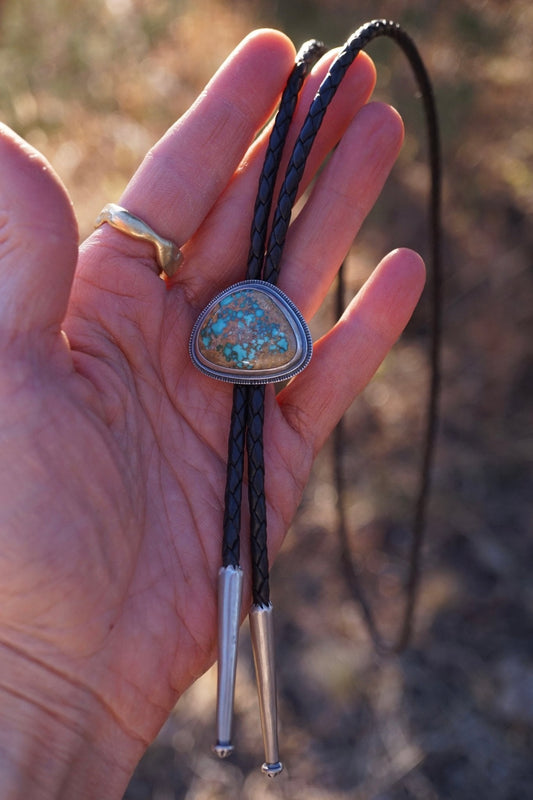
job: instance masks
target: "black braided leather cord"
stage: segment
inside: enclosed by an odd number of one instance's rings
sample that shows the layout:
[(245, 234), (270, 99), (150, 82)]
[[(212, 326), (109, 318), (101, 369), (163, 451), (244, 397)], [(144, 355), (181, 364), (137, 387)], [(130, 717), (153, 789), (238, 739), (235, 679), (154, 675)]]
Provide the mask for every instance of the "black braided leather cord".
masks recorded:
[[(420, 565), (430, 484), (431, 469), (436, 441), (440, 379), (441, 307), (441, 264), (440, 255), (441, 175), (438, 121), (431, 83), (423, 62), (413, 41), (396, 23), (383, 20), (375, 20), (359, 28), (349, 39), (319, 88), (295, 145), (280, 193), (268, 245), (263, 278), (272, 283), (277, 282), (283, 248), (290, 221), (292, 209), (311, 148), (327, 108), (348, 68), (361, 50), (377, 36), (386, 36), (396, 41), (409, 61), (421, 91), (428, 132), (429, 158), (431, 172), (430, 223), (432, 274), (431, 298), (432, 314), (432, 326), (430, 350), (431, 375), (427, 409), (423, 451), (413, 525), (413, 531), (406, 588), (406, 603), (399, 633), (395, 641), (387, 643), (379, 632), (369, 604), (363, 591), (350, 553), (343, 504), (339, 501), (339, 533), (341, 541), (341, 556), (352, 594), (359, 604), (369, 632), (378, 650), (399, 652), (405, 648), (410, 638), (420, 575)], [(336, 433), (336, 481), (342, 498), (342, 474), (340, 464), (340, 446), (341, 424)]]
[(250, 519), (250, 525), (253, 599), (255, 605), (268, 606), (270, 601), (267, 538), (267, 527), (263, 441), (264, 401), (265, 385), (249, 387), (247, 427), (248, 479), (248, 492)]
[[(338, 509), (338, 528), (341, 550), (341, 560), (352, 596), (359, 604), (369, 633), (377, 649), (382, 652), (400, 652), (405, 649), (411, 636), (421, 570), (421, 557), (424, 538), (432, 466), (436, 442), (441, 374), (440, 363), (442, 327), (441, 200), (441, 166), (439, 126), (432, 86), (424, 64), (412, 39), (395, 23), (376, 21), (369, 24), (374, 31), (374, 36), (385, 35), (395, 40), (407, 57), (419, 86), (425, 114), (431, 178), (429, 225), (431, 271), (429, 278), (431, 313), (430, 356), (431, 373), (427, 404), (425, 411), (425, 429), (423, 439), (423, 450), (419, 473), (418, 489), (415, 501), (408, 574), (405, 584), (406, 601), (398, 636), (393, 641), (386, 641), (379, 630), (367, 598), (362, 589), (358, 572), (352, 558), (347, 531), (347, 523), (343, 500), (342, 443), (344, 438), (342, 419), (338, 424), (334, 436), (335, 478), (339, 498)], [(339, 275), (337, 298), (337, 311), (339, 316), (344, 309), (343, 285)], [(357, 37), (356, 32), (350, 41)]]
[(312, 40), (303, 44), (296, 56), (295, 64), (283, 93), (274, 125), (270, 137), (258, 188), (251, 231), (247, 273), (247, 279), (256, 279), (260, 277), (264, 260), (267, 229), (275, 184), (286, 139), (296, 106), (300, 90), (314, 62), (325, 50), (324, 44)]
[[(432, 299), (431, 380), (427, 413), (425, 443), (415, 515), (413, 540), (407, 584), (407, 602), (399, 638), (391, 645), (385, 643), (378, 631), (368, 604), (360, 587), (348, 547), (344, 511), (340, 509), (341, 546), (343, 561), (353, 594), (361, 606), (368, 630), (380, 650), (402, 649), (409, 638), (417, 589), (431, 466), (436, 435), (439, 385), (441, 282), (440, 251), (440, 149), (436, 111), (431, 84), (417, 49), (410, 37), (395, 22), (375, 20), (360, 27), (349, 39), (332, 66), (314, 98), (291, 155), (275, 212), (263, 268), (263, 280), (277, 284), (283, 249), (295, 200), (308, 156), (327, 109), (346, 72), (361, 50), (376, 37), (385, 36), (395, 40), (407, 56), (421, 90), (428, 130), (432, 184), (430, 222), (433, 270)], [(252, 564), (252, 591), (255, 605), (269, 605), (269, 594), (263, 444), (264, 386), (236, 386), (229, 447), (227, 504), (226, 517), (230, 522), (224, 532), (224, 554), (238, 560), (238, 529), (240, 525), (240, 500), (243, 468), (242, 439), (245, 425), (247, 447)], [(273, 192), (283, 144), (280, 133), (286, 135), (296, 103), (294, 93), (303, 81), (297, 70), (297, 64), (284, 93), (288, 110), (279, 110), (259, 187), (252, 227), (248, 277), (259, 277)], [(336, 471), (338, 486), (342, 488), (341, 462), (337, 458)]]
[[(251, 279), (260, 277), (264, 256), (267, 228), (273, 193), (285, 141), (296, 106), (301, 87), (314, 62), (325, 50), (324, 45), (315, 41), (309, 41), (302, 46), (296, 57), (295, 64), (283, 93), (270, 137), (259, 183), (250, 237), (251, 241), (246, 278)], [(247, 386), (235, 385), (228, 448), (227, 473), (223, 530), (222, 561), (224, 566), (239, 566), (240, 546), (241, 504), (244, 463), (244, 448), (249, 390)], [(267, 569), (266, 593), (268, 596), (268, 573)], [(264, 569), (258, 565), (257, 570), (262, 574)], [(266, 511), (264, 525), (266, 531)]]
[[(252, 579), (254, 604), (267, 605), (269, 596), (268, 565), (268, 556), (266, 544), (266, 503), (264, 495), (264, 463), (262, 443), (262, 411), (264, 391), (254, 392), (255, 387), (243, 385), (234, 385), (233, 404), (229, 435), (222, 550), (222, 561), (224, 566), (238, 566), (240, 557), (241, 506), (244, 465), (244, 444), (247, 437), (250, 516), (250, 529), (252, 545)], [(294, 66), (283, 93), (270, 137), (259, 183), (250, 236), (251, 240), (246, 278), (251, 279), (260, 277), (264, 258), (267, 228), (275, 183), (288, 130), (295, 111), (300, 90), (312, 66), (324, 51), (324, 45), (314, 40), (304, 44), (297, 54)], [(246, 434), (249, 408), (253, 409), (253, 422), (248, 438)]]
[(310, 151), (327, 109), (348, 69), (362, 49), (378, 36), (391, 36), (403, 45), (408, 42), (411, 56), (413, 49), (421, 65), (421, 60), (411, 40), (396, 23), (383, 20), (374, 20), (362, 26), (350, 37), (337, 57), (319, 88), (312, 103), (293, 150), (279, 198), (270, 236), (264, 270), (264, 280), (274, 283), (277, 282), (283, 248), (290, 221), (292, 210)]
[(222, 548), (222, 562), (224, 567), (230, 566), (239, 567), (240, 553), (241, 502), (244, 465), (243, 457), (246, 426), (247, 406), (247, 393), (240, 391), (243, 387), (235, 384), (233, 394), (233, 406), (228, 443), (228, 450)]

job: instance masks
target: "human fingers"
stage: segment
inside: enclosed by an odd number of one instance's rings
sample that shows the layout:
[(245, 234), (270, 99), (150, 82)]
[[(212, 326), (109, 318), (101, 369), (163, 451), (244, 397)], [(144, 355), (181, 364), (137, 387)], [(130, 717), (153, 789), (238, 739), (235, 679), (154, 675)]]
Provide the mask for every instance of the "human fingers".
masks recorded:
[(44, 157), (4, 125), (0, 125), (0, 278), (2, 289), (0, 296), (0, 337), (10, 340), (33, 331), (42, 334), (34, 340), (41, 347), (48, 340), (44, 333), (58, 333), (66, 309), (77, 256), (77, 227), (71, 204), (64, 188)]
[[(316, 344), (310, 365), (279, 394), (278, 400), (285, 422), (296, 431), (312, 454), (316, 454), (344, 412), (369, 381), (386, 355), (405, 327), (416, 305), (424, 285), (425, 271), (422, 259), (412, 251), (400, 248), (384, 258), (333, 328)], [(278, 444), (282, 449), (288, 440), (282, 430), (278, 430)]]
[[(271, 130), (269, 126), (254, 142), (244, 157), (241, 166), (188, 247), (186, 263), (178, 278), (179, 284), (186, 284), (189, 296), (201, 308), (218, 290), (245, 277), (246, 261), (250, 244), (250, 230), (259, 179)], [(313, 144), (299, 188), (299, 195), (305, 190), (329, 152), (333, 149), (360, 108), (367, 102), (375, 84), (375, 69), (371, 60), (362, 53), (349, 68), (339, 90), (332, 99), (324, 121)], [(289, 158), (314, 96), (338, 53), (333, 49), (317, 63), (304, 84), (284, 147), (276, 186), (273, 193), (274, 206)]]
[[(230, 179), (258, 129), (264, 125), (270, 115), (282, 89), (294, 57), (294, 47), (284, 35), (275, 31), (262, 30), (249, 35), (227, 59), (192, 106), (170, 129), (150, 151), (126, 188), (119, 202), (131, 212), (142, 219), (162, 236), (182, 245), (192, 236)], [(91, 245), (96, 241), (137, 259), (153, 260), (153, 252), (150, 245), (130, 239), (104, 224), (91, 238)]]
[(403, 139), (403, 125), (397, 111), (381, 103), (371, 103), (362, 108), (352, 122), (316, 183), (306, 204), (289, 230), (281, 265), (280, 286), (291, 298), (308, 319), (316, 312), (362, 223), (376, 201), (400, 150)]

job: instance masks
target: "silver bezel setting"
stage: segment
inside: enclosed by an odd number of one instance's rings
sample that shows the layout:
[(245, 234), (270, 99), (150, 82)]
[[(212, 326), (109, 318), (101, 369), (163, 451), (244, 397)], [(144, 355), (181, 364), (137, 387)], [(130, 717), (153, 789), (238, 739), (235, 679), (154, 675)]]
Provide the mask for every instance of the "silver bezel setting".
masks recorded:
[[(190, 357), (195, 366), (203, 373), (215, 379), (236, 384), (254, 385), (284, 381), (293, 377), (307, 367), (312, 355), (312, 339), (308, 326), (299, 310), (286, 294), (273, 284), (260, 280), (245, 280), (232, 285), (215, 296), (201, 313), (192, 329), (189, 345)], [(214, 307), (226, 297), (234, 292), (246, 288), (250, 288), (258, 290), (269, 296), (280, 308), (292, 329), (298, 346), (295, 354), (289, 362), (281, 367), (246, 371), (233, 367), (215, 366), (203, 356), (198, 344), (198, 337), (203, 323)]]

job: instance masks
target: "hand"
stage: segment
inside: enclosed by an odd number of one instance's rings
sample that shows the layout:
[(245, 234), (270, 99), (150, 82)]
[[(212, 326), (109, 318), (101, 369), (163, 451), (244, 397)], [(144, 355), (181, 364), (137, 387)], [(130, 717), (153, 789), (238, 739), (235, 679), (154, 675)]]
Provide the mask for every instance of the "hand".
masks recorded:
[[(4, 797), (120, 797), (135, 765), (182, 692), (216, 658), (216, 579), (220, 558), (227, 439), (232, 387), (201, 375), (189, 362), (187, 341), (196, 316), (215, 293), (244, 276), (252, 211), (267, 135), (256, 137), (277, 103), (295, 54), (290, 42), (278, 32), (264, 31), (249, 36), (224, 64), (199, 99), (150, 152), (118, 202), (183, 248), (186, 264), (168, 286), (155, 275), (152, 248), (103, 225), (77, 250), (76, 224), (67, 195), (45, 160), (5, 128), (0, 137), (0, 255), (2, 359), (0, 377), (0, 665), (2, 700), (0, 780)], [(315, 455), (347, 406), (366, 384), (408, 320), (423, 286), (423, 265), (416, 254), (397, 250), (382, 262), (336, 326), (317, 344), (311, 365), (277, 396), (267, 391), (265, 434), (270, 554), (275, 555), (291, 521)], [(331, 105), (309, 160), (302, 190), (341, 135), (341, 143), (319, 177), (307, 206), (290, 228), (279, 284), (309, 319), (317, 310), (360, 224), (376, 198), (401, 145), (402, 125), (395, 111), (379, 104), (365, 105), (375, 80), (371, 61), (360, 54)], [(291, 135), (293, 142), (309, 103), (334, 54), (328, 54), (315, 69), (304, 90)]]

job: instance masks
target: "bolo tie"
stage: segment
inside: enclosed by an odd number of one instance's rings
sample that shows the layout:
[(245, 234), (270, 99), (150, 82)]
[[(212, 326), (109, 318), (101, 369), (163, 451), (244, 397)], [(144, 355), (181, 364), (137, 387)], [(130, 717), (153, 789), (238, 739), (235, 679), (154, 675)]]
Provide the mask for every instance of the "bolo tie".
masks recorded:
[[(234, 384), (229, 436), (222, 544), (222, 564), (218, 576), (218, 674), (215, 754), (222, 758), (232, 754), (232, 723), (243, 582), (243, 571), (240, 561), (241, 511), (246, 457), (251, 559), (252, 605), (248, 615), (258, 691), (265, 759), (261, 771), (272, 778), (284, 769), (279, 757), (274, 649), (273, 608), (270, 599), (263, 435), (265, 384), (289, 380), (306, 367), (312, 357), (312, 338), (304, 318), (289, 297), (277, 287), (283, 248), (299, 186), (310, 150), (328, 107), (345, 74), (360, 51), (377, 36), (393, 38), (408, 57), (419, 87), (427, 120), (431, 172), (430, 223), (433, 268), (432, 297), (431, 375), (426, 420), (425, 442), (415, 514), (409, 572), (406, 583), (407, 599), (403, 622), (397, 641), (389, 645), (380, 635), (367, 602), (357, 580), (357, 573), (348, 552), (344, 515), (340, 514), (341, 553), (352, 592), (361, 607), (363, 617), (378, 650), (400, 650), (405, 646), (410, 631), (418, 579), (431, 464), (434, 446), (439, 382), (440, 298), (439, 218), (440, 212), (440, 167), (437, 117), (430, 80), (414, 42), (397, 23), (376, 19), (356, 29), (338, 55), (314, 97), (291, 154), (272, 219), (267, 243), (268, 226), (272, 209), (274, 188), (286, 138), (301, 88), (313, 65), (326, 50), (320, 42), (308, 41), (300, 49), (282, 95), (269, 140), (255, 203), (245, 279), (217, 294), (200, 315), (192, 330), (189, 348), (192, 361), (201, 372), (216, 379)], [(338, 482), (343, 478), (337, 463)]]

